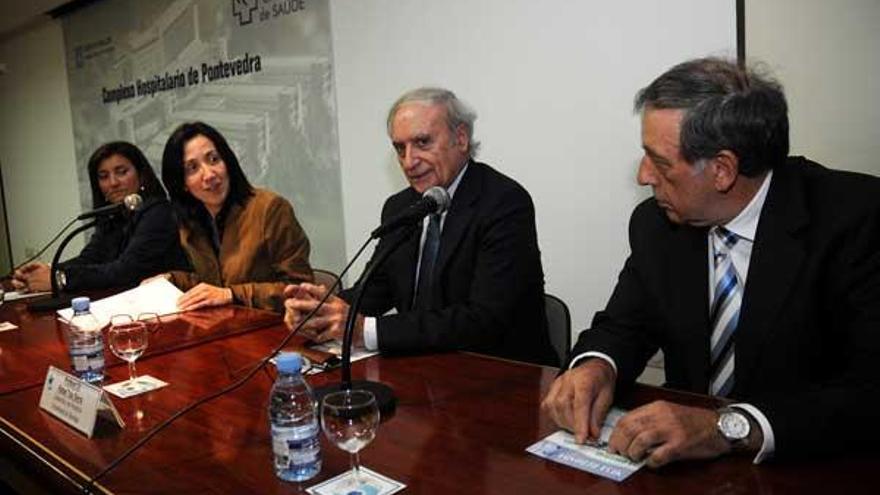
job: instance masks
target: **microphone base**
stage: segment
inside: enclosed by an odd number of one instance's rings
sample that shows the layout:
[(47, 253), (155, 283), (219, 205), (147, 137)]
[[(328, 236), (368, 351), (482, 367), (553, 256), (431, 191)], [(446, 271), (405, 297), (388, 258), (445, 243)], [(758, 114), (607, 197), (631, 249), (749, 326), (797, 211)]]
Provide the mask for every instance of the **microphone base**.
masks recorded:
[(59, 296), (40, 299), (27, 303), (27, 310), (37, 312), (52, 311), (68, 307), (71, 305), (72, 296), (61, 295)]
[(348, 389), (355, 390), (365, 390), (371, 392), (376, 399), (382, 420), (392, 416), (396, 408), (397, 400), (392, 388), (382, 383), (369, 381), (354, 380), (349, 388), (340, 383), (325, 386), (314, 389), (314, 393), (320, 407), (321, 402), (324, 396), (331, 393)]

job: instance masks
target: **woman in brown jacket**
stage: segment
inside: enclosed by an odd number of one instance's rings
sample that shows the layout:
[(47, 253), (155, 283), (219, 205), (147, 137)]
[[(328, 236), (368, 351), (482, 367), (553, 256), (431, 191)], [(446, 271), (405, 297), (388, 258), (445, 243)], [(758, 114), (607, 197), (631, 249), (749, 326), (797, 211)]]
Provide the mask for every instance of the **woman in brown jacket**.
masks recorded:
[(296, 219), (292, 206), (286, 199), (270, 191), (252, 187), (244, 175), (237, 158), (222, 135), (214, 128), (202, 122), (181, 124), (168, 139), (163, 153), (162, 178), (178, 217), (180, 240), (193, 268), (192, 272), (171, 272), (171, 280), (185, 292), (177, 302), (181, 310), (234, 303), (283, 312), (283, 290), (285, 285), (314, 280), (309, 261), (309, 241)]

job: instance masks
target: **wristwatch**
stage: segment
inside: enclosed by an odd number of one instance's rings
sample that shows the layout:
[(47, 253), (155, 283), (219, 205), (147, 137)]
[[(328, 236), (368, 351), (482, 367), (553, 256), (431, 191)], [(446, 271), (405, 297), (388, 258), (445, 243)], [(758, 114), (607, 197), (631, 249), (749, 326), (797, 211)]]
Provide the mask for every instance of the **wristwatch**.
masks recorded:
[(733, 408), (725, 407), (718, 410), (719, 416), (717, 423), (717, 429), (724, 439), (727, 440), (734, 449), (744, 447), (751, 430), (751, 424), (749, 419), (744, 412)]
[(56, 285), (59, 291), (63, 291), (67, 283), (67, 279), (66, 274), (63, 270), (59, 269), (55, 271), (55, 277)]

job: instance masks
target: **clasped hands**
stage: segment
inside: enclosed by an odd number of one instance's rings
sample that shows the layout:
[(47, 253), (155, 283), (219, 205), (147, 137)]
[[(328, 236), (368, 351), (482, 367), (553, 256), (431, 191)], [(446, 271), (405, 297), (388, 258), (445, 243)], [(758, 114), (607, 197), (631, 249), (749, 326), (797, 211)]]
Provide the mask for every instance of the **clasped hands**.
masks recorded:
[[(608, 451), (638, 461), (645, 460), (649, 467), (658, 467), (677, 460), (713, 458), (728, 453), (732, 448), (717, 430), (718, 413), (714, 410), (685, 406), (664, 401), (656, 401), (632, 410), (622, 417), (616, 425), (608, 442)], [(589, 358), (585, 363), (567, 371), (556, 379), (542, 403), (541, 408), (558, 426), (573, 432), (577, 443), (598, 439), (605, 417), (613, 402), (616, 375), (612, 365), (600, 358)]]
[[(332, 294), (316, 313), (300, 328), (299, 333), (311, 341), (321, 343), (331, 340), (342, 341), (350, 305), (340, 298)], [(307, 315), (315, 309), (328, 292), (326, 286), (307, 283), (286, 286), (284, 292), (285, 300), (285, 322), (290, 330), (296, 329)], [(359, 314), (355, 322), (353, 341), (354, 345), (364, 347), (363, 331), (364, 323), (364, 317)]]

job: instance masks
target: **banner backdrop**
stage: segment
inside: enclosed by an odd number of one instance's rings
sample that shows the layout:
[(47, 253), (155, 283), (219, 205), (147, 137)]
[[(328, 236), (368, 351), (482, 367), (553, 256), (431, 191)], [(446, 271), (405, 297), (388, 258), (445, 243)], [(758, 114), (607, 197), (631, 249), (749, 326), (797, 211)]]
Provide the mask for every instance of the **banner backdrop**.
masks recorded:
[(344, 236), (329, 11), (327, 0), (106, 0), (76, 11), (65, 18), (63, 22), (81, 202), (85, 210), (92, 206), (86, 163), (90, 155), (100, 144), (117, 139), (131, 141), (143, 150), (159, 176), (164, 145), (173, 128), (185, 121), (201, 120), (217, 128), (227, 138), (247, 177), (256, 186), (270, 189), (289, 199), (312, 243), (311, 265), (339, 272), (344, 264)]

